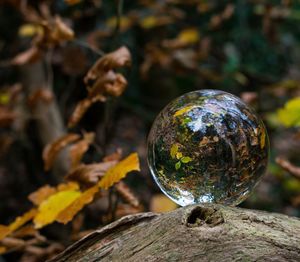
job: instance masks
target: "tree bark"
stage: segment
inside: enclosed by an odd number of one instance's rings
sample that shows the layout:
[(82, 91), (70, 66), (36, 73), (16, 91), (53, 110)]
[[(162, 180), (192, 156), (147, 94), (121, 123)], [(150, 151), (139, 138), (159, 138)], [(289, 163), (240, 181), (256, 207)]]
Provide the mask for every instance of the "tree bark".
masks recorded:
[[(49, 104), (42, 102), (38, 103), (34, 109), (33, 114), (35, 118), (37, 127), (37, 133), (43, 148), (49, 143), (54, 141), (58, 138), (66, 134), (66, 130), (63, 121), (58, 105), (55, 98), (54, 94), (53, 94), (54, 100)], [(49, 92), (53, 93), (52, 87), (53, 86), (49, 85), (45, 71), (43, 60), (42, 59), (33, 64), (28, 64), (21, 67), (21, 75), (22, 83), (28, 96), (38, 89), (41, 88), (47, 89)], [(66, 150), (63, 150), (58, 156), (54, 164), (53, 169), (53, 177), (55, 181), (59, 182), (69, 169), (70, 163)]]
[(56, 262), (69, 261), (134, 261), (281, 261), (300, 261), (300, 219), (280, 214), (215, 205), (206, 204), (183, 207), (171, 212), (162, 214), (148, 213), (127, 216), (94, 232), (72, 245), (51, 261)]

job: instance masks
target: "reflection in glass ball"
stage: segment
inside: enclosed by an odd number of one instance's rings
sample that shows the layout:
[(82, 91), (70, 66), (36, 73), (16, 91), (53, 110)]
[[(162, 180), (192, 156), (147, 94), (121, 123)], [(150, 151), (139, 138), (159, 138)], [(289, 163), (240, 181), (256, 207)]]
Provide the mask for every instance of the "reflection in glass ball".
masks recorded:
[(151, 172), (158, 185), (165, 194), (178, 204), (182, 206), (197, 203), (218, 203), (230, 205), (236, 205), (243, 201), (250, 193), (266, 170), (268, 161), (269, 145), (268, 138), (265, 127), (256, 114), (236, 96), (222, 91), (214, 90), (202, 90), (186, 94), (174, 100), (161, 111), (154, 122), (148, 138), (148, 161)]

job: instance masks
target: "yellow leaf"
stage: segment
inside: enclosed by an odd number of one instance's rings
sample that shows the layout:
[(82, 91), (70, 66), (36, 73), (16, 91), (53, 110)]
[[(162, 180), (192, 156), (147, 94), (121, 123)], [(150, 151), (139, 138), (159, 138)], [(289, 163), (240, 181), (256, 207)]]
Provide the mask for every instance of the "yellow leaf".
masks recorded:
[(260, 140), (260, 144), (261, 148), (264, 148), (265, 147), (266, 139), (266, 134), (264, 130), (263, 129), (261, 135)]
[(34, 217), (37, 213), (37, 211), (36, 209), (32, 209), (30, 210), (21, 216), (16, 218), (14, 222), (9, 225), (9, 228), (11, 232), (12, 232), (19, 228), (23, 225), (29, 221), (34, 218)]
[(158, 213), (171, 211), (176, 209), (177, 208), (177, 204), (164, 195), (162, 194), (157, 194), (152, 197), (150, 204), (150, 209), (152, 212), (156, 212)]
[(168, 25), (166, 24), (170, 24), (174, 21), (173, 20), (171, 17), (167, 16), (156, 16), (150, 15), (152, 16), (148, 16), (142, 19), (140, 23), (140, 26), (145, 29), (150, 29), (159, 26)]
[(182, 115), (187, 112), (196, 107), (194, 106), (188, 106), (184, 107), (174, 113), (174, 117), (176, 117)]
[(140, 171), (139, 161), (137, 153), (133, 153), (128, 156), (128, 157), (121, 161), (116, 165), (108, 170), (105, 174), (103, 178), (100, 180), (98, 184), (100, 188), (102, 188), (106, 189), (113, 185), (115, 183), (119, 181), (126, 176), (128, 172), (136, 170), (136, 171)]
[(99, 187), (100, 186), (96, 185), (92, 187), (83, 192), (78, 198), (67, 207), (59, 213), (56, 219), (56, 221), (60, 222), (65, 224), (72, 220), (75, 215), (86, 205), (93, 201), (94, 197), (94, 195), (99, 191)]
[(36, 215), (37, 211), (36, 209), (31, 209), (31, 210), (25, 213), (21, 216), (17, 217), (14, 222), (13, 222), (9, 225), (8, 226), (0, 225), (0, 240), (1, 240), (11, 233), (16, 230), (22, 226), (26, 223), (30, 221)]
[(41, 204), (38, 209), (38, 213), (35, 217), (34, 219), (34, 223), (36, 228), (42, 228), (42, 227), (55, 221), (60, 212), (62, 211), (78, 198), (80, 197), (81, 193), (80, 191), (74, 190), (69, 190), (65, 191), (62, 191), (55, 194), (51, 196), (43, 202)]
[(177, 160), (178, 159), (182, 158), (183, 154), (181, 152), (177, 152), (176, 155)]
[(5, 105), (9, 104), (10, 100), (10, 94), (7, 92), (4, 92), (0, 93), (0, 104)]
[(10, 234), (10, 230), (8, 226), (2, 225), (0, 225), (0, 240), (2, 240), (4, 238), (9, 234)]
[(157, 18), (154, 16), (147, 16), (149, 17), (144, 17), (146, 18), (142, 19), (141, 24), (142, 27), (146, 29), (149, 29), (155, 27), (157, 24)]
[(300, 97), (298, 97), (288, 101), (285, 105), (284, 108), (278, 110), (278, 117), (282, 124), (283, 124), (287, 127), (293, 127), (291, 126), (299, 127), (300, 125)]
[(200, 38), (200, 35), (197, 29), (191, 28), (190, 29), (186, 29), (180, 32), (177, 38), (180, 42), (187, 44), (193, 44), (198, 42)]
[(173, 144), (170, 150), (170, 154), (172, 158), (175, 158), (178, 151), (179, 147), (177, 143), (176, 143), (174, 144)]
[(19, 32), (18, 32), (20, 36), (25, 37), (31, 37), (35, 35), (42, 35), (43, 33), (43, 29), (40, 25), (34, 24), (24, 24), (19, 28)]
[[(129, 29), (130, 28), (132, 24), (131, 19), (125, 16), (122, 16), (120, 19), (120, 27), (121, 31), (125, 31)], [(111, 28), (115, 28), (117, 24), (117, 19), (115, 16), (110, 18), (106, 21), (106, 25)]]

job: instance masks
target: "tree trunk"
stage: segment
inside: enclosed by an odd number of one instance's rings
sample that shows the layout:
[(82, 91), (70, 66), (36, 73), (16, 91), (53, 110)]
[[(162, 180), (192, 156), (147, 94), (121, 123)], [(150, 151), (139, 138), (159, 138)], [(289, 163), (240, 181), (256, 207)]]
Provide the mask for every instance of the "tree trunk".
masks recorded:
[[(61, 114), (55, 98), (50, 104), (43, 102), (38, 103), (34, 109), (33, 114), (35, 118), (37, 126), (37, 133), (43, 147), (50, 143), (54, 141), (58, 138), (66, 134), (65, 128)], [(35, 63), (22, 66), (21, 69), (21, 78), (26, 92), (28, 96), (35, 92), (38, 89), (42, 88), (46, 89), (53, 94), (52, 86), (46, 81), (47, 77), (45, 71), (43, 60), (41, 59)], [(63, 150), (58, 156), (54, 164), (53, 169), (53, 177), (56, 182), (61, 181), (61, 178), (65, 175), (69, 168), (70, 164), (66, 150)]]
[(56, 262), (66, 261), (70, 262), (93, 261), (208, 261), (300, 261), (300, 219), (280, 214), (215, 205), (196, 205), (180, 208), (172, 212), (162, 214), (148, 213), (127, 216), (92, 233), (74, 244), (51, 261)]

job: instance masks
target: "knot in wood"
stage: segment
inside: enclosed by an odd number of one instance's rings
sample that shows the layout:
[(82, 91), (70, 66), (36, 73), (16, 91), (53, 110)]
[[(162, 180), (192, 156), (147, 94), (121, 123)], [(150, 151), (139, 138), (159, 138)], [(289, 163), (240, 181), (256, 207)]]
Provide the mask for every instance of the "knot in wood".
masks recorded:
[(222, 213), (219, 209), (211, 207), (208, 207), (196, 206), (187, 213), (185, 217), (185, 225), (189, 227), (196, 227), (201, 226), (206, 224), (207, 225), (211, 227), (213, 227), (222, 223), (224, 223), (224, 219)]

